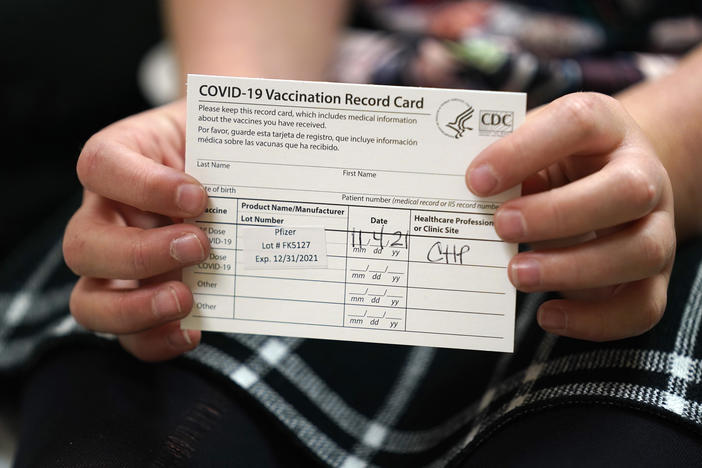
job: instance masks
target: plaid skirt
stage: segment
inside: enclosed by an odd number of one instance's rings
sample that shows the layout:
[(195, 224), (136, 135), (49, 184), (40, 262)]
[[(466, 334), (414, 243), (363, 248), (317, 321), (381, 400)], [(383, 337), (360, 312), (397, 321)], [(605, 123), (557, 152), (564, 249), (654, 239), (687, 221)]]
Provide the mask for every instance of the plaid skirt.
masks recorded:
[[(211, 379), (223, 380), (233, 393), (242, 394), (285, 428), (289, 435), (325, 464), (342, 467), (381, 466), (444, 466), (460, 462), (496, 431), (523, 415), (559, 406), (610, 405), (637, 410), (678, 424), (702, 435), (702, 350), (699, 331), (702, 320), (702, 238), (679, 247), (669, 289), (667, 310), (660, 324), (639, 337), (607, 343), (592, 343), (545, 334), (535, 322), (535, 311), (548, 294), (519, 295), (514, 354), (236, 334), (204, 333), (201, 346), (174, 361)], [(75, 278), (62, 261), (61, 240), (63, 228), (75, 206), (69, 206), (33, 235), (4, 262), (0, 274), (0, 382), (30, 372), (41, 357), (58, 352), (77, 340), (87, 346), (113, 341), (115, 337), (93, 334), (76, 323), (68, 311), (68, 301)]]

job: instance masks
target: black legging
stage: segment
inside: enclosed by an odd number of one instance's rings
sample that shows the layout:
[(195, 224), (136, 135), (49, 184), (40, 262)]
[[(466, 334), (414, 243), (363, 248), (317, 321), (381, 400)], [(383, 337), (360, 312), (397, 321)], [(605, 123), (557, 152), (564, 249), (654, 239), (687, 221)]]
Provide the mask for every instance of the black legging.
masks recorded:
[[(268, 415), (245, 396), (232, 390), (232, 386), (182, 360), (153, 365), (139, 362), (115, 346), (74, 345), (46, 354), (26, 380), (21, 397), (20, 435), (15, 467), (129, 467), (133, 466), (176, 467), (305, 467), (318, 465), (310, 453)], [(516, 419), (479, 446), (461, 467), (502, 467), (521, 466), (556, 467), (683, 467), (702, 466), (702, 440), (682, 427), (642, 412), (600, 405), (581, 405), (551, 409)]]

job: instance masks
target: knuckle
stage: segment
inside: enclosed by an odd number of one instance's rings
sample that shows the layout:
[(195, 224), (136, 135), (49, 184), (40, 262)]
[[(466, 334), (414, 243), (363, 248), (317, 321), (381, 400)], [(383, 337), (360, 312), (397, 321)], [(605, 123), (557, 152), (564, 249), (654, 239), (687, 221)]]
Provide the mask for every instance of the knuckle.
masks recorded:
[(80, 280), (73, 289), (69, 299), (69, 309), (71, 314), (77, 322), (86, 328), (92, 330), (93, 328), (90, 318), (90, 314), (86, 313), (86, 309), (83, 304), (84, 304), (83, 298), (81, 296), (83, 293), (80, 287), (79, 288)]
[(147, 168), (140, 168), (133, 173), (133, 180), (134, 188), (133, 193), (136, 199), (135, 201), (139, 208), (148, 210), (153, 203), (153, 193), (149, 190), (153, 175)]
[(665, 261), (663, 267), (664, 268), (672, 264), (674, 259), (676, 250), (677, 242), (674, 221), (671, 216), (666, 214), (665, 217), (666, 222), (663, 230), (665, 242), (664, 240), (664, 245), (666, 249), (665, 254), (666, 252)]
[(123, 292), (116, 295), (110, 308), (109, 312), (112, 324), (110, 332), (115, 333), (124, 333), (129, 330), (131, 323), (131, 318), (133, 314), (132, 307), (133, 305), (130, 299), (129, 293)]
[(643, 333), (651, 329), (660, 322), (664, 314), (667, 302), (667, 292), (665, 288), (661, 288), (661, 290), (652, 293), (644, 306), (643, 315), (646, 318), (643, 324), (644, 328), (640, 332)]
[(62, 247), (63, 254), (64, 260), (69, 269), (75, 274), (77, 274), (77, 266), (75, 262), (76, 258), (76, 254), (77, 250), (75, 246), (75, 242), (73, 241), (72, 236), (65, 235), (63, 240)]
[(78, 288), (74, 287), (71, 293), (69, 300), (69, 309), (72, 315), (78, 322), (82, 324), (81, 312)]
[(76, 275), (80, 275), (80, 255), (84, 248), (85, 241), (77, 236), (69, 224), (63, 239), (62, 248), (64, 260), (69, 269)]
[(671, 253), (674, 248), (668, 240), (668, 235), (662, 234), (655, 229), (647, 228), (642, 231), (640, 238), (640, 247), (645, 265), (649, 267), (652, 271), (659, 272), (663, 270), (671, 257)]
[(624, 184), (623, 188), (630, 202), (641, 215), (648, 213), (656, 206), (660, 197), (660, 190), (654, 179), (649, 172), (638, 166), (628, 166), (626, 170), (625, 176), (621, 178), (621, 182)]
[(79, 156), (76, 168), (77, 175), (82, 185), (87, 187), (93, 176), (97, 171), (102, 159), (104, 158), (104, 145), (100, 141), (99, 133), (89, 139), (84, 146)]
[(502, 140), (502, 144), (507, 145), (507, 149), (506, 153), (516, 155), (522, 155), (526, 153), (525, 135), (521, 132), (514, 132)]
[(597, 117), (598, 111), (602, 104), (602, 96), (595, 93), (575, 93), (564, 97), (560, 103), (560, 109), (563, 120), (575, 125), (581, 138), (586, 139), (594, 135), (597, 129)]
[(131, 251), (130, 255), (131, 259), (131, 278), (141, 278), (147, 276), (149, 270), (150, 262), (148, 252), (148, 246), (142, 236), (136, 234), (131, 244)]
[(569, 215), (569, 210), (560, 203), (560, 198), (554, 196), (550, 197), (547, 197), (548, 202), (545, 207), (547, 210), (549, 222), (549, 229), (561, 233), (568, 230), (568, 221), (573, 221), (573, 217)]

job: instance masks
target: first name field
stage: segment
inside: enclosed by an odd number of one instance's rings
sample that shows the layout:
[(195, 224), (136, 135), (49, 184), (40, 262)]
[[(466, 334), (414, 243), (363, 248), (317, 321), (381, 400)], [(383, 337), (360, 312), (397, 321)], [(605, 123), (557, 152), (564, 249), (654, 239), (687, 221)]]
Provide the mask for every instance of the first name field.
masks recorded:
[(183, 271), (183, 280), (193, 291), (194, 307), (181, 326), (203, 330), (498, 351), (512, 351), (516, 292), (508, 279), (507, 266), (518, 246), (502, 241), (494, 230), (494, 214), (501, 204), (520, 193), (519, 186), (489, 198), (475, 197), (465, 186), (465, 172), (472, 159), (486, 146), (513, 131), (525, 118), (525, 94), (511, 93), (188, 75), (185, 170), (203, 184), (210, 199), (202, 216), (189, 220), (207, 235), (211, 247), (208, 259)]

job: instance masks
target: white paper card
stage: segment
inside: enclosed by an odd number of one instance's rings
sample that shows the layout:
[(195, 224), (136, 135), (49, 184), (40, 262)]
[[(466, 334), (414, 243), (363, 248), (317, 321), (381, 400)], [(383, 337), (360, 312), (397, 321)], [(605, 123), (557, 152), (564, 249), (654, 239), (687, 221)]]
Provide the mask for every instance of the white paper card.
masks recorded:
[(466, 189), (464, 175), (469, 162), (487, 145), (514, 130), (524, 120), (526, 95), (518, 93), (488, 92), (255, 79), (189, 75), (187, 99), (186, 171), (202, 182), (210, 197), (205, 214), (192, 221), (208, 235), (212, 247), (208, 260), (184, 270), (184, 281), (192, 288), (196, 305), (181, 326), (194, 329), (512, 352), (516, 293), (508, 280), (507, 265), (518, 246), (500, 241), (493, 228), (494, 211), (505, 201), (519, 194), (519, 187), (490, 198), (477, 198)]

